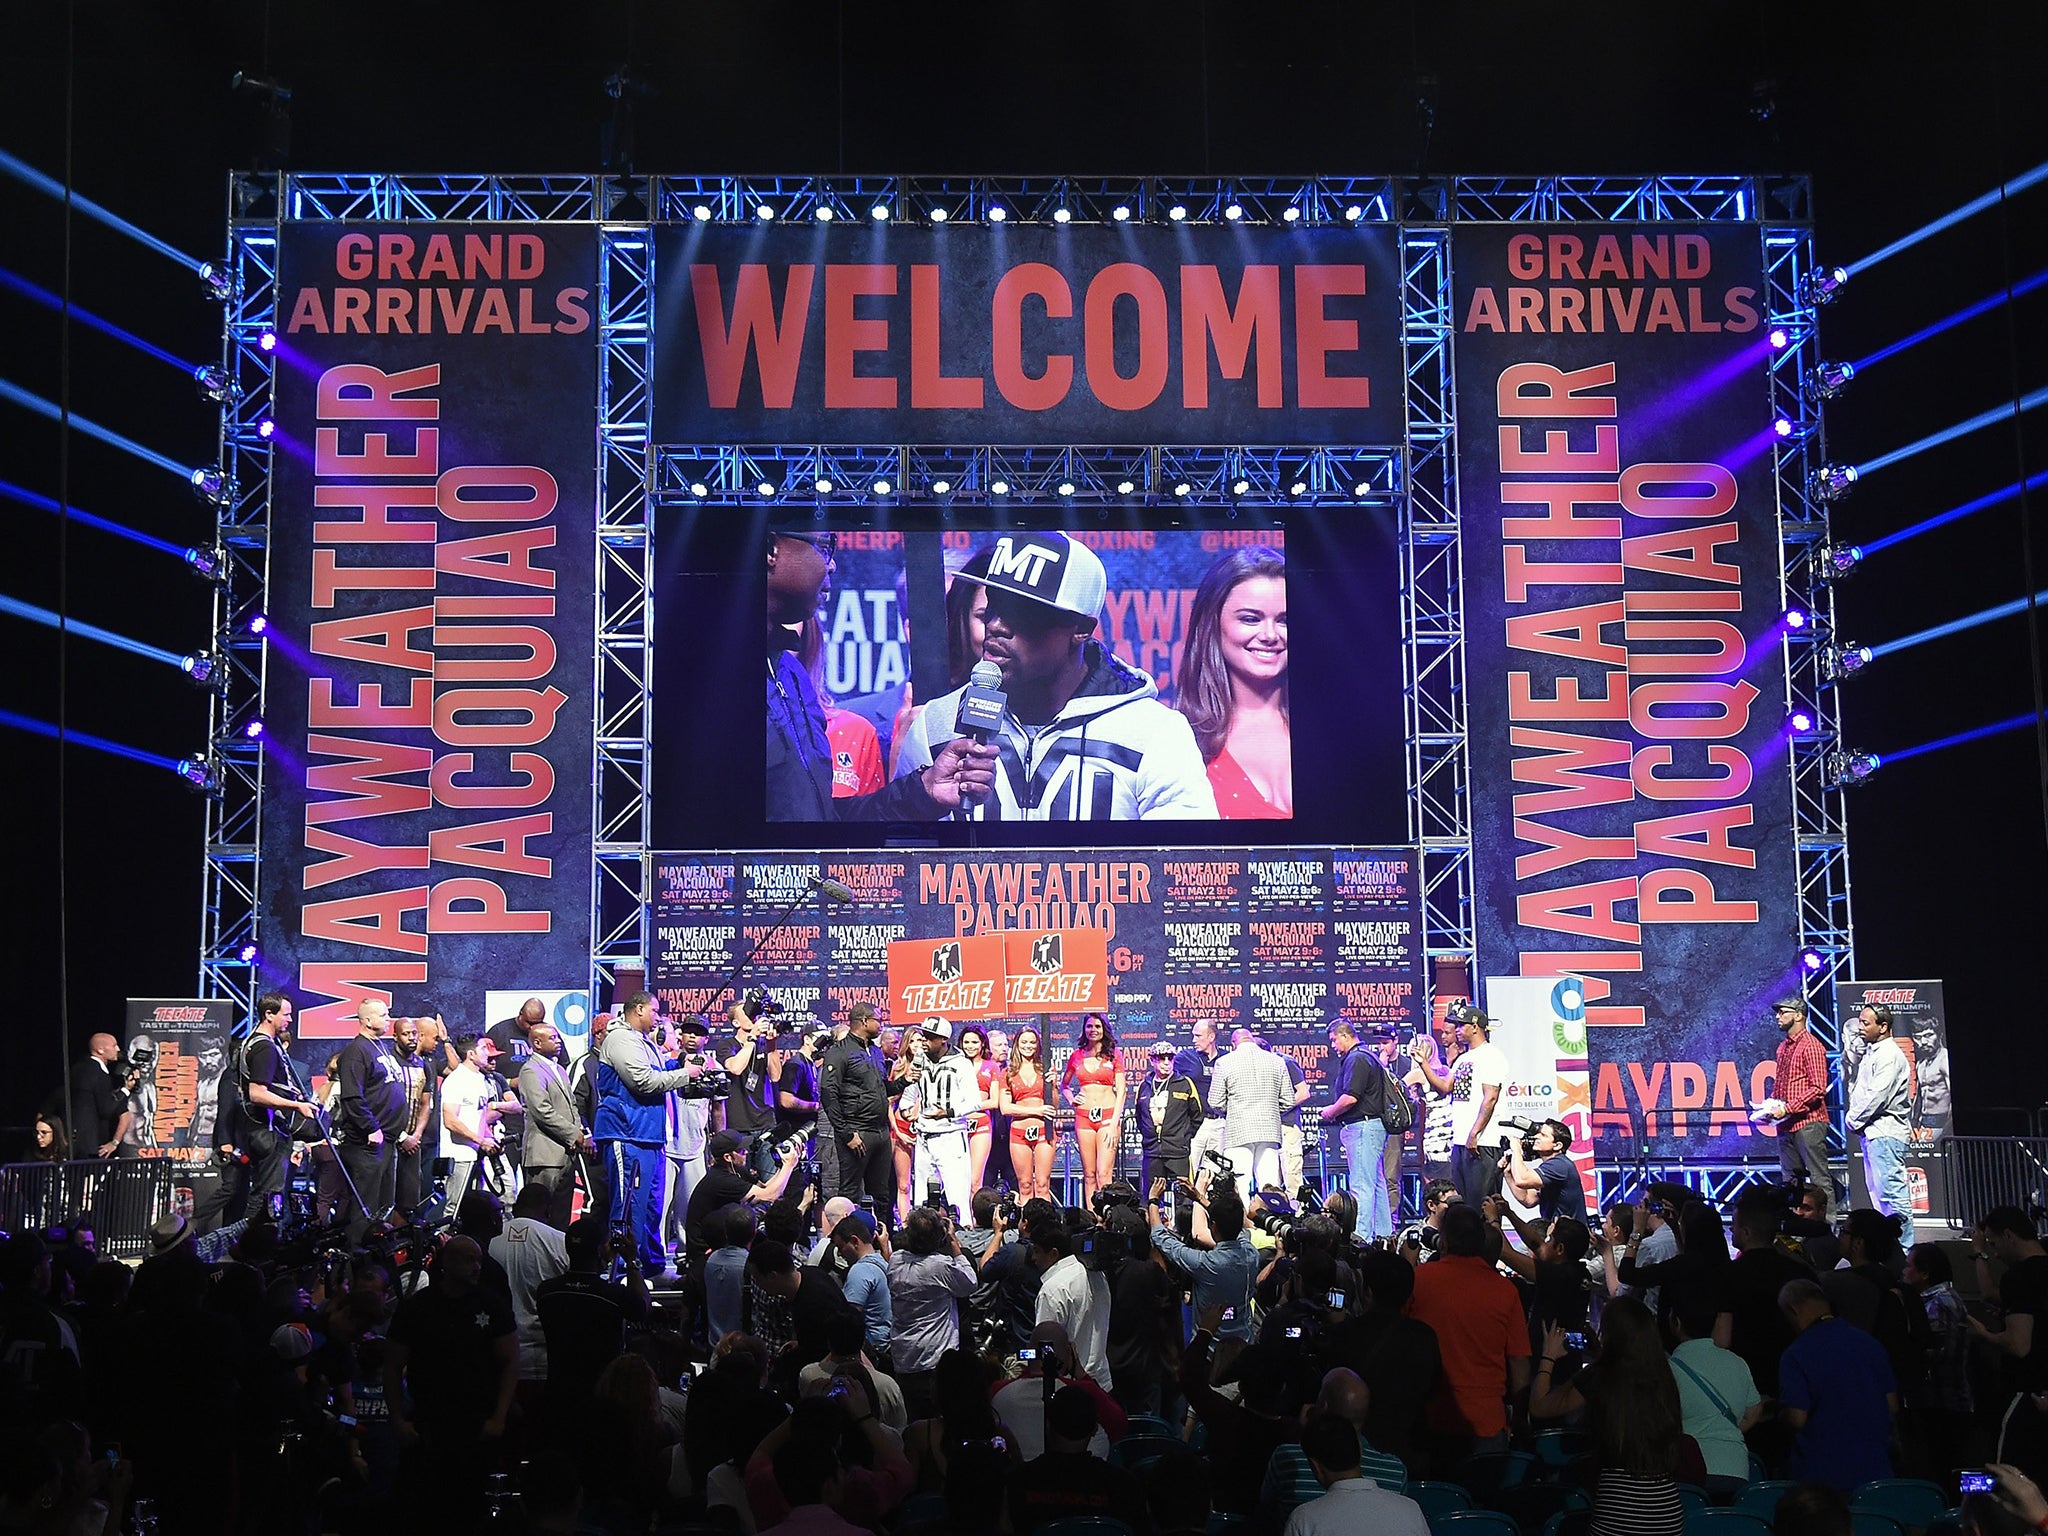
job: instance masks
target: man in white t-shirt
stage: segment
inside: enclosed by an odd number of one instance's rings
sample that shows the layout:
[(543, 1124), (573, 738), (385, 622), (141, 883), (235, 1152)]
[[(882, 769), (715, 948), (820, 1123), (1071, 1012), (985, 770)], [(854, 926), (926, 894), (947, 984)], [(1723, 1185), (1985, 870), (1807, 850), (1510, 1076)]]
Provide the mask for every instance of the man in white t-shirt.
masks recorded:
[(495, 1097), (493, 1087), (484, 1070), (487, 1065), (484, 1037), (467, 1033), (456, 1040), (460, 1064), (443, 1079), (441, 1087), (441, 1156), (451, 1161), (446, 1188), (448, 1210), (456, 1212), (473, 1179), (478, 1157), (496, 1154), (498, 1147), (489, 1107)]
[(1485, 1014), (1466, 1001), (1453, 1002), (1447, 1016), (1456, 1029), (1464, 1050), (1447, 1072), (1440, 1072), (1431, 1059), (1416, 1055), (1415, 1064), (1434, 1090), (1448, 1095), (1453, 1105), (1451, 1177), (1464, 1201), (1476, 1208), (1489, 1196), (1499, 1191), (1501, 1180), (1498, 1148), (1481, 1151), (1480, 1142), (1491, 1124), (1508, 1073), (1505, 1053), (1490, 1041), (1490, 1022)]
[(564, 1234), (547, 1224), (545, 1217), (552, 1194), (546, 1185), (536, 1183), (523, 1186), (513, 1205), (512, 1217), (489, 1245), (489, 1254), (507, 1273), (517, 1334), (519, 1358), (518, 1375), (523, 1380), (546, 1380), (547, 1372), (545, 1335), (539, 1320), (534, 1298), (535, 1289), (543, 1282), (569, 1270)]

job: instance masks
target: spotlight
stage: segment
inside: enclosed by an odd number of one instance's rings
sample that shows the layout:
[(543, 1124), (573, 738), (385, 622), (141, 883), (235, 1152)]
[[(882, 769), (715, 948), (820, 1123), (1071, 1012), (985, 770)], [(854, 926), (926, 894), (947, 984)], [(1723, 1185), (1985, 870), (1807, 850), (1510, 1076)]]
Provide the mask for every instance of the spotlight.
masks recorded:
[(1176, 203), (1167, 208), (1168, 219), (1175, 222), (1181, 222), (1186, 219), (1188, 211), (1184, 204)]
[(1881, 758), (1875, 753), (1843, 750), (1830, 753), (1824, 763), (1823, 776), (1828, 787), (1851, 788), (1866, 782), (1881, 766)]
[(202, 466), (191, 470), (188, 480), (195, 494), (207, 502), (218, 505), (224, 500), (226, 483), (224, 475), (216, 466)]
[(834, 489), (834, 484), (829, 478), (821, 476), (814, 481), (814, 489), (818, 495), (831, 495)]
[(1243, 210), (1240, 204), (1232, 202), (1223, 209), (1225, 219), (1233, 222), (1243, 219)]
[(1838, 581), (1852, 574), (1863, 559), (1864, 551), (1860, 546), (1827, 544), (1817, 547), (1808, 558), (1815, 575), (1824, 582)]
[(1232, 495), (1241, 497), (1249, 493), (1250, 483), (1248, 479), (1240, 477), (1231, 481), (1230, 490)]
[(196, 755), (178, 762), (176, 771), (194, 791), (217, 797), (221, 791), (221, 782), (218, 770), (205, 759)]
[(1810, 614), (1802, 608), (1792, 607), (1784, 612), (1783, 621), (1788, 630), (1795, 631), (1805, 630), (1810, 621)]
[(1824, 648), (1821, 657), (1822, 674), (1831, 681), (1844, 681), (1854, 677), (1872, 661), (1874, 652), (1869, 647), (1850, 644), (1842, 644)]
[(755, 214), (757, 219), (763, 222), (769, 222), (774, 220), (776, 216), (775, 210), (770, 206), (764, 203), (756, 207)]
[(245, 725), (243, 733), (246, 739), (253, 740), (259, 740), (264, 736), (265, 730), (264, 721), (259, 717), (250, 719)]
[(1001, 223), (1006, 221), (1007, 212), (1004, 206), (1000, 204), (992, 204), (986, 211), (987, 221), (993, 223)]
[(225, 265), (212, 262), (204, 262), (197, 269), (199, 279), (207, 296), (214, 301), (225, 301), (231, 296), (233, 289), (232, 273)]
[(1056, 494), (1062, 497), (1072, 497), (1076, 490), (1075, 484), (1070, 480), (1062, 479), (1056, 487)]
[(778, 489), (774, 482), (763, 480), (756, 487), (758, 493), (761, 497), (768, 498), (773, 497)]
[(1131, 496), (1135, 490), (1135, 483), (1129, 479), (1122, 479), (1117, 484), (1116, 489), (1118, 494), (1122, 496)]
[(1789, 418), (1779, 417), (1773, 422), (1773, 430), (1776, 436), (1781, 439), (1788, 439), (1794, 435), (1795, 425)]
[(259, 349), (266, 353), (274, 352), (278, 343), (278, 339), (274, 330), (266, 329), (259, 334), (258, 343)]
[(266, 634), (269, 626), (269, 622), (266, 613), (258, 612), (249, 619), (246, 626), (246, 632), (253, 637), (260, 637)]
[(700, 202), (692, 208), (692, 217), (699, 222), (707, 222), (713, 217), (711, 208), (706, 204)]
[(1804, 381), (1806, 393), (1812, 398), (1825, 402), (1838, 398), (1855, 378), (1854, 363), (1844, 362), (1821, 362), (1808, 373)]
[(1347, 222), (1357, 222), (1363, 218), (1364, 210), (1362, 206), (1354, 203), (1346, 207), (1344, 215)]
[(259, 954), (258, 946), (251, 941), (241, 946), (235, 955), (239, 963), (252, 965), (256, 964)]
[(889, 497), (892, 493), (892, 482), (886, 478), (877, 478), (873, 483), (873, 493), (879, 497)]
[(989, 489), (993, 496), (1005, 496), (1009, 493), (1010, 487), (1006, 479), (998, 478), (991, 481)]
[(1129, 206), (1124, 204), (1118, 204), (1112, 210), (1112, 219), (1117, 222), (1127, 222), (1131, 216), (1131, 210)]
[(1065, 225), (1072, 220), (1072, 211), (1063, 205), (1054, 209), (1052, 216), (1053, 223)]
[(1176, 482), (1173, 488), (1173, 495), (1177, 498), (1185, 498), (1191, 494), (1192, 487), (1190, 482), (1184, 480)]
[(1809, 493), (1814, 499), (1823, 503), (1833, 503), (1845, 497), (1858, 479), (1858, 469), (1853, 465), (1825, 465), (1814, 472), (1809, 482)]
[(1361, 481), (1354, 486), (1354, 497), (1361, 499), (1367, 498), (1371, 493), (1372, 488), (1369, 482)]
[(814, 216), (818, 222), (831, 222), (835, 216), (834, 211), (829, 205), (821, 203), (815, 210)]
[(949, 494), (952, 489), (952, 483), (949, 479), (940, 478), (932, 482), (931, 490), (934, 495), (943, 496)]
[(194, 370), (193, 379), (205, 399), (215, 403), (225, 403), (237, 397), (239, 392), (227, 371), (218, 365), (208, 364)]
[(1291, 204), (1283, 210), (1282, 217), (1285, 222), (1292, 223), (1298, 222), (1302, 216), (1300, 208)]
[(227, 569), (227, 558), (224, 548), (193, 546), (183, 550), (183, 558), (196, 574), (209, 581), (219, 581), (224, 579)]
[(183, 657), (179, 663), (181, 669), (195, 685), (205, 686), (214, 678), (218, 667), (217, 659), (209, 653), (192, 653)]
[(1808, 274), (1800, 280), (1798, 291), (1801, 302), (1808, 307), (1816, 307), (1832, 303), (1850, 277), (1847, 269), (1839, 266)]
[(887, 203), (877, 202), (870, 208), (870, 217), (877, 222), (887, 222), (892, 216), (892, 211)]
[(1796, 709), (1788, 716), (1787, 723), (1789, 730), (1796, 735), (1804, 735), (1814, 730), (1815, 718), (1808, 710)]
[(1819, 971), (1825, 962), (1825, 958), (1820, 951), (1810, 947), (1802, 950), (1800, 956), (1800, 962), (1803, 969), (1809, 973), (1815, 973)]
[(275, 436), (276, 426), (275, 421), (267, 416), (257, 421), (255, 429), (257, 437), (263, 441), (269, 441)]
[(1768, 337), (1770, 346), (1774, 350), (1783, 351), (1790, 343), (1790, 333), (1784, 326), (1776, 326), (1771, 329)]
[(942, 224), (946, 222), (949, 216), (947, 210), (943, 207), (934, 207), (929, 214), (930, 221), (935, 224)]
[(693, 481), (689, 488), (692, 496), (697, 499), (703, 499), (708, 498), (710, 491), (708, 485), (702, 481)]
[(1289, 495), (1293, 497), (1300, 497), (1306, 494), (1308, 487), (1306, 480), (1297, 479), (1289, 485)]

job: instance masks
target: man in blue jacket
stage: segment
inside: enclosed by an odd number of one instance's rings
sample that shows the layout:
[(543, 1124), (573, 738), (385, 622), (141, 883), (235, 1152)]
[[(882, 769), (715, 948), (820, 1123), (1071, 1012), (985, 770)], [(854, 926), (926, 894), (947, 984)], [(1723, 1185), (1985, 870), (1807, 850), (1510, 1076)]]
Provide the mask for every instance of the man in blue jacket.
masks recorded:
[(661, 1234), (661, 1220), (668, 1094), (685, 1090), (702, 1072), (702, 1067), (665, 1059), (651, 1037), (658, 1023), (654, 997), (643, 991), (631, 995), (605, 1036), (596, 1070), (597, 1108), (593, 1131), (613, 1188), (612, 1215), (614, 1228), (624, 1230), (637, 1242), (644, 1267), (650, 1275), (665, 1269), (667, 1261)]

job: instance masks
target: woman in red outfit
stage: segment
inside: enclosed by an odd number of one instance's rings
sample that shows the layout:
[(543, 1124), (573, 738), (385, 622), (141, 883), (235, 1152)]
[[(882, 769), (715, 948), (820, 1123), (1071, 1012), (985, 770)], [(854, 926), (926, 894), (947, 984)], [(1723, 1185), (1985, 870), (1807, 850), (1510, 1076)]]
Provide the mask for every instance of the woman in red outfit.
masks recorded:
[(1056, 1136), (1049, 1120), (1041, 1036), (1036, 1028), (1027, 1026), (1019, 1030), (1012, 1045), (1011, 1059), (1000, 1080), (1000, 1112), (1010, 1120), (1011, 1161), (1017, 1178), (1019, 1203), (1035, 1198), (1050, 1199), (1050, 1178)]
[(1075, 1107), (1077, 1140), (1084, 1185), (1084, 1203), (1089, 1203), (1099, 1187), (1113, 1180), (1120, 1146), (1125, 1080), (1114, 1037), (1103, 1015), (1090, 1013), (1083, 1018), (1078, 1043), (1068, 1059), (1061, 1083), (1062, 1098)]
[(968, 1024), (960, 1029), (957, 1041), (958, 1050), (974, 1067), (983, 1108), (968, 1117), (971, 1189), (977, 1191), (982, 1188), (990, 1154), (992, 1129), (990, 1111), (997, 1107), (996, 1079), (999, 1069), (991, 1054), (987, 1032), (980, 1025)]
[(1289, 641), (1284, 557), (1274, 549), (1255, 545), (1226, 554), (1204, 575), (1191, 604), (1177, 687), (1177, 705), (1195, 732), (1222, 819), (1284, 819), (1292, 817), (1291, 731), (1287, 674)]

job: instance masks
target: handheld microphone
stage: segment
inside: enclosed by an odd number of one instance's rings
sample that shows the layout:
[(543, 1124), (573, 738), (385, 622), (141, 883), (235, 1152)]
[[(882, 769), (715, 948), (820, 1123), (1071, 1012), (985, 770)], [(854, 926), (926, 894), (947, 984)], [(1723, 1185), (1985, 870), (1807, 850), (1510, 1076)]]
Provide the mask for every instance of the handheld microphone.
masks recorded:
[(809, 877), (809, 885), (825, 899), (836, 904), (847, 904), (855, 901), (855, 895), (851, 888), (836, 880), (813, 875)]
[[(959, 734), (985, 746), (999, 735), (1002, 721), (1007, 711), (1007, 698), (1003, 689), (1000, 667), (984, 658), (973, 666), (968, 684), (962, 691), (955, 722)], [(977, 807), (973, 797), (962, 795), (962, 810), (969, 813)]]

